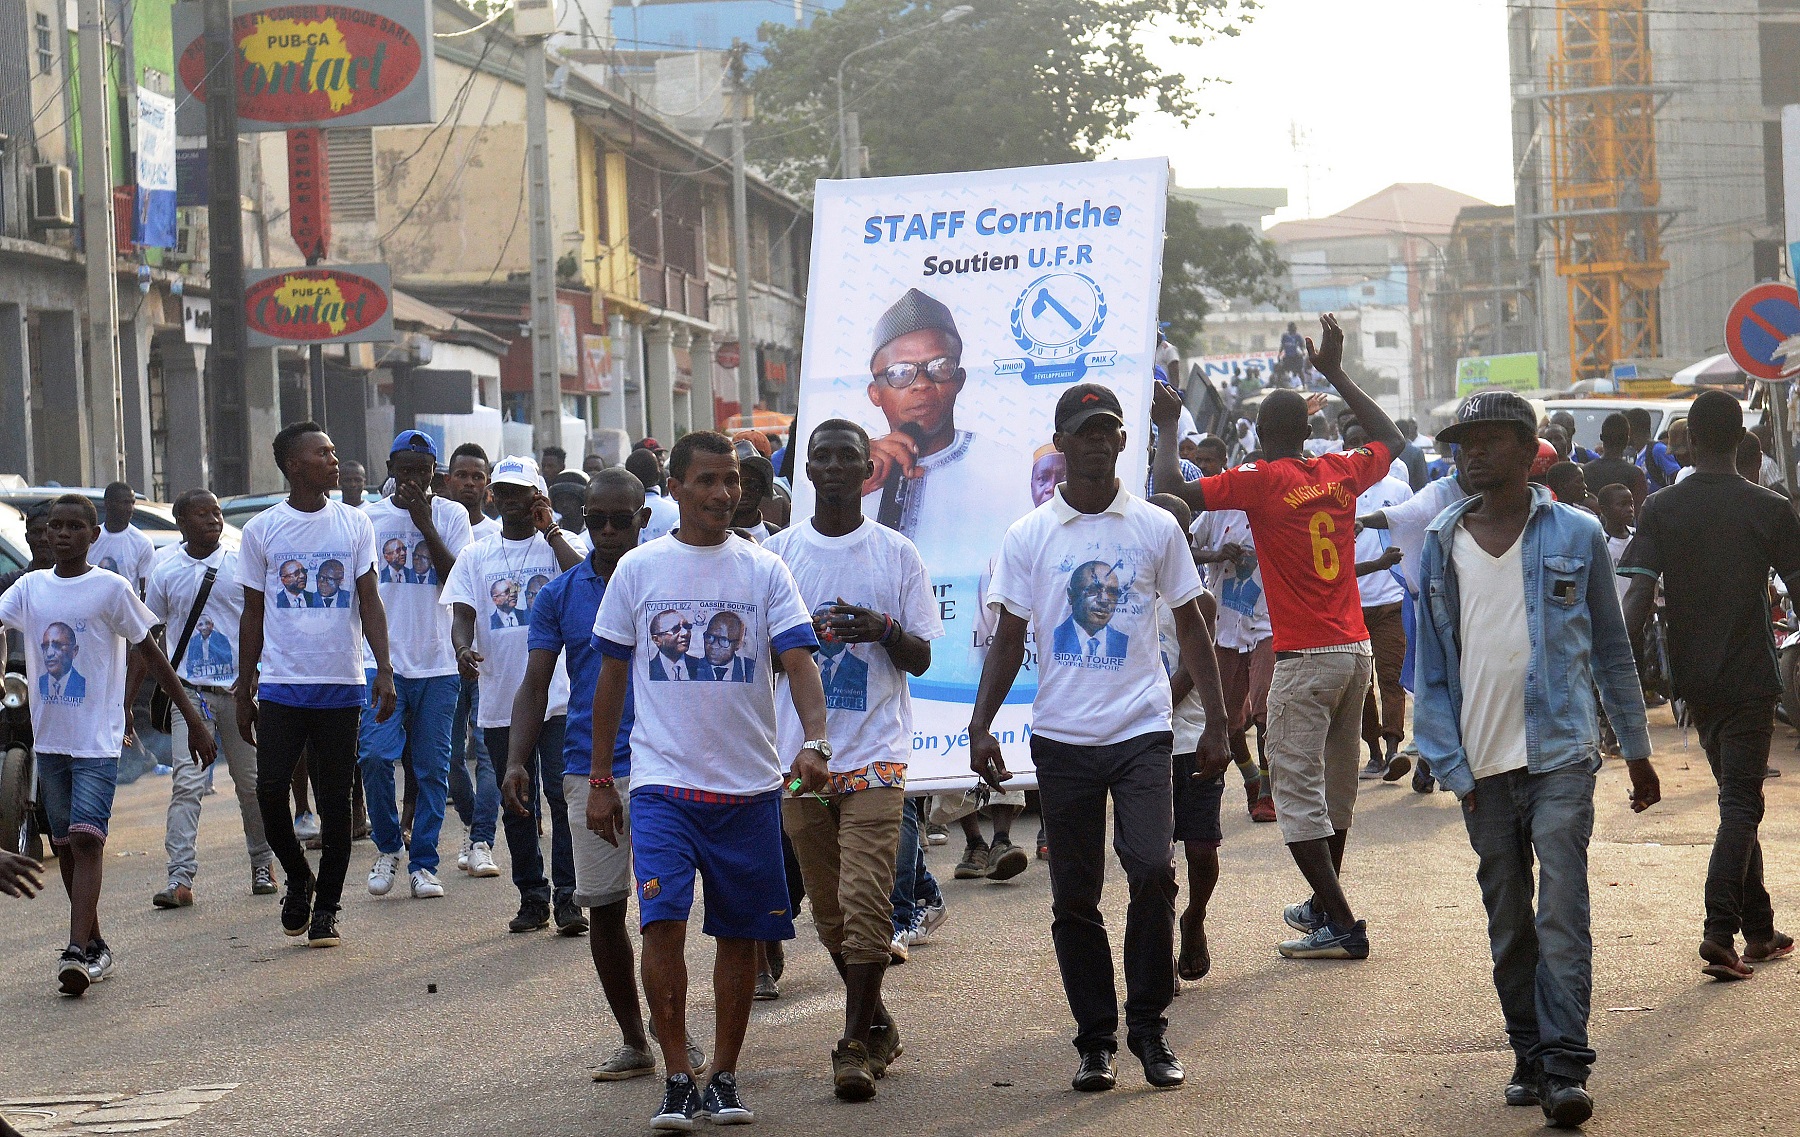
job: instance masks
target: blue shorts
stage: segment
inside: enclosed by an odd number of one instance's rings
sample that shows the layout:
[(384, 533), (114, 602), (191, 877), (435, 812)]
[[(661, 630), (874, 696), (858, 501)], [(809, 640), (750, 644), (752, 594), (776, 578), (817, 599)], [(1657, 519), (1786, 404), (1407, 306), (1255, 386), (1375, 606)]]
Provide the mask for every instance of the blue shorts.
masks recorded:
[(104, 841), (107, 837), (118, 772), (118, 759), (114, 757), (77, 757), (39, 752), (36, 756), (40, 796), (48, 816), (53, 846), (68, 846), (71, 832), (84, 833)]
[(795, 936), (783, 855), (779, 790), (751, 799), (707, 800), (715, 797), (669, 787), (633, 787), (630, 805), (631, 843), (642, 927), (663, 920), (687, 921), (693, 902), (696, 871), (705, 879), (704, 934), (717, 938), (775, 941), (791, 939)]

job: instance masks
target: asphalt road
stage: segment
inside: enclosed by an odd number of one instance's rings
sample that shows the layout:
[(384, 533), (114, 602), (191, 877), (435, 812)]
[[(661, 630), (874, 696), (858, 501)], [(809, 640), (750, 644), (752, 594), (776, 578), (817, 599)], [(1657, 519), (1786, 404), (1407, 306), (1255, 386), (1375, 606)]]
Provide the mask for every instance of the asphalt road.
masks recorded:
[[(1048, 932), (1048, 876), (1040, 864), (1009, 885), (949, 880), (960, 843), (931, 850), (952, 914), (937, 938), (888, 975), (888, 1001), (900, 1018), (907, 1049), (870, 1105), (845, 1106), (830, 1095), (828, 1053), (841, 1028), (841, 993), (809, 923), (802, 920), (779, 1001), (756, 1004), (740, 1080), (762, 1130), (788, 1133), (1029, 1134), (1199, 1133), (1508, 1134), (1539, 1129), (1538, 1111), (1504, 1109), (1498, 1095), (1511, 1067), (1494, 995), (1472, 857), (1452, 798), (1366, 782), (1346, 873), (1353, 902), (1369, 922), (1375, 953), (1367, 963), (1303, 963), (1277, 957), (1281, 907), (1303, 891), (1274, 826), (1250, 824), (1235, 783), (1228, 789), (1223, 874), (1208, 924), (1215, 970), (1173, 1004), (1170, 1036), (1190, 1072), (1186, 1089), (1151, 1092), (1127, 1055), (1118, 1092), (1078, 1096), (1067, 1087), (1076, 1056)], [(45, 1132), (121, 1131), (82, 1111), (111, 1096), (116, 1120), (184, 1135), (534, 1136), (644, 1132), (660, 1088), (654, 1078), (596, 1086), (587, 1073), (617, 1045), (583, 941), (505, 932), (517, 898), (507, 877), (475, 881), (449, 870), (445, 899), (371, 898), (361, 888), (372, 847), (356, 846), (338, 950), (308, 951), (279, 933), (276, 897), (250, 897), (234, 802), (221, 769), (221, 794), (205, 800), (198, 905), (178, 912), (153, 911), (148, 900), (161, 883), (165, 780), (148, 777), (121, 792), (108, 854), (102, 921), (119, 959), (117, 976), (75, 1001), (54, 993), (52, 964), (67, 927), (61, 892), (0, 904), (0, 1014), (11, 1050), (0, 1061), (0, 1113)], [(1799, 1118), (1800, 963), (1765, 965), (1749, 983), (1716, 985), (1698, 974), (1702, 883), (1716, 816), (1712, 784), (1697, 745), (1655, 712), (1665, 802), (1644, 816), (1630, 814), (1622, 767), (1602, 772), (1592, 866), (1595, 943), (1593, 1134), (1752, 1133), (1790, 1129)], [(1793, 732), (1779, 728), (1763, 843), (1779, 914), (1800, 901), (1800, 773)], [(711, 1038), (710, 944), (691, 943), (693, 1033)], [(1108, 921), (1121, 926), (1122, 889), (1108, 893)]]

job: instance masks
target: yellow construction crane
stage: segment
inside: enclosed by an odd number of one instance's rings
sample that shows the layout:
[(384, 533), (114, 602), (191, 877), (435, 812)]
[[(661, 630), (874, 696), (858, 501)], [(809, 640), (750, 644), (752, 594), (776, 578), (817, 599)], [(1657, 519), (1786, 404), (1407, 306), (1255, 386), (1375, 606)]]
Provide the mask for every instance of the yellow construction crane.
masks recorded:
[(1655, 115), (1668, 92), (1653, 85), (1647, 0), (1557, 0), (1556, 54), (1550, 59), (1544, 101), (1549, 125), (1551, 210), (1541, 218), (1554, 230), (1558, 273), (1567, 281), (1571, 381), (1607, 376), (1614, 360), (1660, 356), (1659, 288), (1668, 266), (1660, 251), (1663, 219), (1675, 211), (1661, 207), (1656, 161)]

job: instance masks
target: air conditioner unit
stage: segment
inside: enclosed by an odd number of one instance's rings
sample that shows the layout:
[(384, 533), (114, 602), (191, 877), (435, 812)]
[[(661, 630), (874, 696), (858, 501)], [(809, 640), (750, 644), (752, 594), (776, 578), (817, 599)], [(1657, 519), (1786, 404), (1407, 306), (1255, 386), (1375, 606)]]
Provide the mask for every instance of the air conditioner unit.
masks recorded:
[(38, 228), (69, 228), (74, 226), (74, 194), (71, 169), (67, 166), (56, 164), (37, 164), (33, 168), (32, 222)]
[(172, 261), (178, 263), (190, 263), (203, 259), (207, 249), (209, 236), (206, 224), (202, 220), (194, 219), (190, 210), (182, 210), (183, 217), (178, 223), (174, 248), (165, 255)]

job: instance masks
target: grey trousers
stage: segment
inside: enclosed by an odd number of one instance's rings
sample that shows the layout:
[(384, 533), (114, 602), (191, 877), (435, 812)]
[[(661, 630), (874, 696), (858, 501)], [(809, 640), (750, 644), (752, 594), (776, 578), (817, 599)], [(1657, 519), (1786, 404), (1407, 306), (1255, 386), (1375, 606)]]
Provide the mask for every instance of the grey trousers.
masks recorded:
[[(257, 751), (237, 733), (235, 699), (216, 688), (201, 689), (189, 688), (189, 694), (203, 714), (210, 713), (221, 758), (227, 763), (242, 817), (248, 855), (253, 868), (272, 865), (275, 858), (266, 837), (257, 795)], [(207, 772), (194, 764), (188, 750), (189, 732), (185, 718), (177, 711), (172, 717), (172, 793), (167, 815), (165, 840), (169, 883), (192, 886), (197, 873), (196, 841)]]

